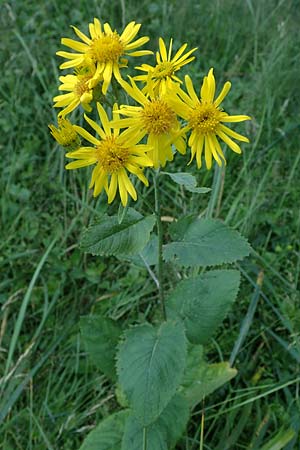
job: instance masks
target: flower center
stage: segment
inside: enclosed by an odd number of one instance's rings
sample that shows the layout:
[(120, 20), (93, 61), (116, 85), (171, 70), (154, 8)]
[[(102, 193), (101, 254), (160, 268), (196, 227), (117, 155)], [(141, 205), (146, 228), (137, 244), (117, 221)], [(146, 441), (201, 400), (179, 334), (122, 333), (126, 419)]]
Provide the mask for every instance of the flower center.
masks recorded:
[(153, 99), (155, 100), (150, 100), (148, 104), (147, 103), (141, 113), (143, 124), (147, 132), (157, 135), (163, 134), (169, 132), (176, 122), (176, 113), (168, 106), (166, 102), (160, 99)]
[(74, 88), (74, 91), (77, 96), (80, 97), (86, 92), (89, 92), (90, 89), (89, 88), (87, 82), (92, 77), (88, 76), (78, 76), (78, 80)]
[(174, 68), (172, 63), (167, 61), (168, 62), (163, 62), (157, 65), (154, 70), (152, 76), (154, 78), (159, 79), (163, 78), (170, 77), (172, 76), (174, 72)]
[(213, 104), (200, 103), (197, 107), (192, 110), (188, 119), (189, 124), (193, 130), (194, 129), (202, 134), (215, 133), (216, 130), (220, 122), (219, 118), (220, 112)]
[(91, 46), (90, 52), (92, 59), (98, 62), (102, 63), (113, 62), (117, 62), (119, 58), (124, 52), (124, 46), (120, 40), (119, 35), (115, 32), (112, 34), (93, 39)]
[(96, 148), (97, 156), (99, 162), (104, 170), (109, 173), (113, 173), (124, 167), (128, 160), (129, 156), (129, 149), (121, 146), (115, 142), (115, 138), (112, 136), (105, 139), (106, 140), (102, 140)]

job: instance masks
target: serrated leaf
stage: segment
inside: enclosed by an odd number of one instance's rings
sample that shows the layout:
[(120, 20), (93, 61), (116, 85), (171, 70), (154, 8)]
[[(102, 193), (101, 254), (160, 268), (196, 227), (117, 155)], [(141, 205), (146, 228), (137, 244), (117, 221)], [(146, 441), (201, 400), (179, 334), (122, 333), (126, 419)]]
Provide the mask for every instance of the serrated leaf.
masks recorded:
[(119, 219), (117, 215), (111, 216), (105, 215), (99, 219), (93, 224), (87, 228), (83, 234), (80, 245), (82, 250), (93, 255), (133, 255), (139, 253), (146, 245), (150, 238), (150, 232), (152, 231), (155, 221), (155, 216), (150, 216), (144, 217), (132, 208), (128, 208), (127, 213), (120, 224)]
[[(130, 415), (127, 420), (125, 427), (121, 450), (139, 450), (143, 449), (144, 427), (140, 424), (138, 420), (134, 415)], [(155, 423), (146, 428), (147, 450), (168, 450), (165, 434), (163, 432), (160, 428), (156, 426), (156, 421)]]
[(182, 323), (169, 321), (164, 323), (159, 327), (155, 327), (149, 324), (137, 326), (127, 331), (125, 335), (125, 339), (120, 346), (117, 358), (117, 370), (121, 387), (126, 395), (133, 412), (139, 419), (143, 427), (146, 426), (156, 420), (174, 395), (176, 390), (180, 383), (184, 371), (186, 356), (186, 339)]
[(81, 334), (87, 351), (92, 361), (100, 370), (104, 372), (107, 377), (114, 381), (116, 380), (115, 358), (117, 346), (122, 330), (113, 320), (99, 316), (88, 316), (84, 317), (81, 317), (80, 322)]
[(219, 220), (207, 219), (198, 219), (188, 225), (183, 235), (179, 237), (177, 241), (165, 245), (163, 249), (163, 256), (166, 261), (175, 261), (184, 266), (206, 266), (217, 265), (225, 263), (230, 263), (242, 259), (250, 253), (250, 247), (245, 238), (240, 235), (237, 231), (231, 229)]
[[(175, 394), (175, 395), (164, 410), (158, 419), (148, 427), (146, 428), (147, 444), (147, 450), (171, 450), (175, 447), (176, 443), (184, 431), (189, 417), (189, 409), (187, 399), (181, 394)], [(122, 445), (122, 450), (141, 450), (143, 447), (143, 437), (144, 429), (135, 416), (132, 415), (127, 418)]]
[(183, 388), (182, 393), (186, 398), (191, 409), (193, 409), (197, 404), (201, 402), (203, 398), (207, 396), (237, 375), (237, 369), (231, 368), (228, 362), (224, 362), (212, 364), (206, 363), (203, 357), (203, 351), (202, 346), (193, 346), (188, 353), (187, 361), (187, 365), (182, 384)]
[(183, 186), (189, 191), (195, 193), (207, 193), (212, 190), (211, 189), (206, 187), (197, 187), (197, 183), (196, 178), (192, 175), (188, 173), (184, 172), (171, 173), (165, 172), (161, 172), (161, 174), (163, 174), (167, 175), (176, 183)]
[(111, 415), (98, 424), (88, 435), (85, 439), (79, 450), (120, 450), (126, 420), (129, 414), (128, 411), (121, 411)]
[(231, 305), (237, 296), (240, 280), (240, 273), (236, 270), (213, 270), (196, 277), (183, 280), (179, 283), (166, 300), (167, 315), (171, 318), (176, 319), (181, 319), (184, 324), (187, 336), (190, 342), (197, 344), (203, 344), (207, 342), (224, 319)]
[(122, 258), (132, 262), (134, 264), (140, 267), (144, 268), (146, 263), (149, 267), (150, 266), (157, 264), (158, 260), (158, 238), (156, 234), (152, 233), (151, 234), (150, 239), (142, 251), (137, 255), (132, 256), (128, 257), (123, 257), (125, 256), (121, 255), (120, 259)]

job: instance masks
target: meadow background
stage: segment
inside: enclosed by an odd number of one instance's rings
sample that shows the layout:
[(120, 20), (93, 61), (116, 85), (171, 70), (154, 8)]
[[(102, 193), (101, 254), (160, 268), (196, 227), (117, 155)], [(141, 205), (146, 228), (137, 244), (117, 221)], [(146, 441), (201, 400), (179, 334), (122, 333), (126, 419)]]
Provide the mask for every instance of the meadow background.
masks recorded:
[[(88, 171), (65, 172), (65, 155), (49, 134), (47, 126), (56, 120), (51, 98), (57, 94), (59, 58), (55, 56), (61, 37), (72, 37), (71, 23), (86, 32), (88, 23), (95, 17), (108, 22), (119, 31), (131, 20), (143, 24), (141, 34), (151, 36), (150, 48), (156, 49), (159, 36), (173, 38), (176, 48), (186, 41), (190, 47), (199, 46), (196, 61), (186, 68), (198, 86), (204, 74), (213, 66), (219, 88), (228, 79), (232, 81), (232, 91), (223, 106), (232, 114), (250, 114), (252, 123), (235, 128), (250, 137), (251, 145), (243, 145), (243, 156), (227, 153), (227, 164), (214, 214), (248, 238), (254, 250), (251, 256), (239, 266), (242, 274), (242, 285), (233, 309), (206, 350), (209, 362), (229, 359), (238, 370), (236, 378), (205, 400), (204, 448), (217, 450), (234, 449), (299, 449), (300, 407), (299, 393), (300, 371), (300, 314), (299, 283), (300, 261), (300, 190), (299, 95), (300, 5), (298, 0), (243, 0), (157, 1), (43, 0), (1, 2), (0, 153), (1, 212), (0, 275), (0, 449), (8, 450), (76, 450), (93, 426), (117, 407), (113, 391), (106, 378), (91, 365), (81, 341), (78, 323), (80, 316), (105, 307), (111, 316), (129, 322), (145, 313), (147, 303), (156, 296), (155, 287), (142, 267), (122, 263), (116, 259), (100, 259), (82, 254), (77, 245), (81, 231), (94, 215), (106, 209), (104, 196), (94, 201), (87, 189)], [(178, 217), (180, 212), (204, 212), (208, 198), (193, 195), (165, 181), (162, 215)], [(193, 414), (186, 437), (177, 446), (178, 450), (199, 450), (202, 407)], [(214, 173), (189, 167), (202, 186), (212, 186)], [(179, 156), (169, 171), (184, 170), (184, 159)], [(258, 275), (263, 280), (261, 292), (257, 286)]]

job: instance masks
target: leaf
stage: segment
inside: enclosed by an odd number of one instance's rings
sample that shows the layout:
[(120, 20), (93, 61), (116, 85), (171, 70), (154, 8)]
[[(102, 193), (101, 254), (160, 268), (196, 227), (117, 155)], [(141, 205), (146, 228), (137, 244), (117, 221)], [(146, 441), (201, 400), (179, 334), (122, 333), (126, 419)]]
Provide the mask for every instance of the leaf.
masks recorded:
[(261, 446), (261, 450), (280, 450), (286, 447), (287, 444), (295, 437), (296, 433), (294, 429), (292, 428), (285, 430), (282, 428), (277, 434), (262, 447)]
[[(150, 239), (142, 251), (137, 255), (126, 257), (126, 260), (130, 261), (134, 264), (140, 267), (144, 268), (146, 264), (149, 266), (156, 265), (158, 261), (158, 238), (156, 234), (152, 233), (151, 234)], [(124, 257), (122, 254), (122, 258), (124, 259)]]
[(220, 387), (231, 379), (236, 376), (237, 370), (230, 367), (228, 362), (209, 364), (204, 361), (202, 346), (193, 346), (188, 353), (187, 361), (187, 365), (182, 384), (182, 393), (186, 398), (191, 409), (193, 409), (205, 397)]
[[(130, 415), (127, 420), (125, 427), (121, 450), (143, 450), (144, 427), (140, 424), (138, 420), (134, 415)], [(158, 427), (155, 423), (146, 428), (147, 450), (169, 450), (163, 430)]]
[(115, 358), (117, 346), (122, 330), (113, 320), (99, 316), (86, 316), (80, 318), (80, 325), (83, 341), (92, 361), (98, 368), (104, 372), (106, 376), (114, 381), (116, 380)]
[(134, 413), (139, 419), (142, 426), (146, 426), (156, 420), (173, 396), (181, 381), (185, 365), (186, 355), (186, 339), (182, 323), (169, 321), (164, 323), (159, 327), (154, 327), (149, 324), (137, 326), (127, 331), (125, 335), (125, 339), (120, 346), (117, 358), (117, 369), (120, 385), (124, 392)]
[(79, 450), (120, 450), (124, 430), (125, 422), (128, 416), (129, 412), (127, 411), (121, 411), (111, 415), (98, 424), (88, 435), (85, 439)]
[(171, 318), (183, 321), (188, 339), (195, 344), (203, 344), (209, 341), (216, 329), (224, 319), (231, 305), (234, 301), (237, 295), (240, 281), (240, 273), (236, 270), (213, 270), (201, 275), (181, 281), (166, 300), (167, 315)]
[(139, 253), (145, 246), (149, 240), (155, 221), (155, 216), (144, 217), (132, 208), (128, 208), (127, 213), (120, 224), (119, 219), (117, 215), (113, 216), (104, 215), (93, 224), (87, 228), (83, 234), (80, 245), (82, 250), (93, 255), (133, 255)]
[(161, 174), (163, 174), (167, 175), (176, 183), (180, 185), (182, 185), (189, 191), (195, 193), (207, 193), (212, 190), (211, 189), (206, 187), (197, 187), (197, 183), (196, 178), (192, 175), (188, 173), (184, 172), (172, 173), (165, 172), (161, 172)]
[[(179, 225), (173, 227), (177, 232), (177, 241), (165, 245), (163, 249), (163, 256), (166, 261), (175, 261), (184, 266), (207, 266), (233, 262), (241, 259), (248, 255), (250, 251), (250, 246), (246, 240), (236, 231), (231, 229), (221, 222), (217, 220), (209, 219), (200, 219), (198, 218), (187, 225), (185, 230)], [(181, 236), (179, 231), (182, 232)]]
[[(177, 393), (163, 411), (159, 418), (152, 424), (146, 428), (147, 444), (147, 450), (170, 450), (175, 447), (176, 443), (183, 433), (186, 427), (189, 416), (189, 409), (187, 401), (183, 395)], [(141, 450), (143, 447), (143, 437), (144, 429), (137, 419), (134, 415), (130, 415), (127, 420), (125, 427), (124, 435), (122, 443), (122, 450)]]

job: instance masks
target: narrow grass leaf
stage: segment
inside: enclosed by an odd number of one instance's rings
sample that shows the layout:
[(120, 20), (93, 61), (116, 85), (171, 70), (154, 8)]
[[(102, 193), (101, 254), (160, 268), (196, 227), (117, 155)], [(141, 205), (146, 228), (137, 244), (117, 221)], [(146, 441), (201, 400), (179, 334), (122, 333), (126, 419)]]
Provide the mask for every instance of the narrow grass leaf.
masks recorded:
[(7, 374), (11, 364), (14, 352), (21, 329), (25, 316), (27, 307), (30, 300), (33, 289), (44, 264), (46, 261), (49, 255), (57, 240), (57, 238), (54, 238), (48, 247), (46, 251), (42, 257), (34, 273), (21, 305), (17, 320), (14, 329), (13, 335), (11, 340), (7, 358), (6, 363), (4, 378)]
[(186, 362), (186, 339), (182, 323), (167, 321), (157, 328), (149, 324), (137, 326), (126, 332), (124, 341), (121, 343), (117, 357), (117, 370), (121, 387), (127, 397), (134, 414), (140, 421), (142, 426), (147, 426), (156, 420), (174, 395), (181, 381)]
[(287, 430), (280, 430), (269, 442), (262, 446), (260, 450), (280, 450), (284, 448), (294, 437), (295, 435), (295, 431), (291, 428)]

